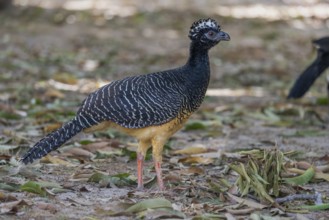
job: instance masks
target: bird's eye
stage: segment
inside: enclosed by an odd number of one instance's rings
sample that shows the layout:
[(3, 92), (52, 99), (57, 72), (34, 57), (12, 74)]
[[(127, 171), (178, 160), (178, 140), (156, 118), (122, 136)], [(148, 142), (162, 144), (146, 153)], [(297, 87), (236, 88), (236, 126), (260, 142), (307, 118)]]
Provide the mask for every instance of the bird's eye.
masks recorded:
[(206, 34), (207, 38), (211, 39), (215, 37), (216, 35), (215, 31), (210, 30), (210, 32), (209, 30)]
[(215, 35), (214, 31), (210, 31), (209, 30), (208, 35), (212, 37), (213, 36)]

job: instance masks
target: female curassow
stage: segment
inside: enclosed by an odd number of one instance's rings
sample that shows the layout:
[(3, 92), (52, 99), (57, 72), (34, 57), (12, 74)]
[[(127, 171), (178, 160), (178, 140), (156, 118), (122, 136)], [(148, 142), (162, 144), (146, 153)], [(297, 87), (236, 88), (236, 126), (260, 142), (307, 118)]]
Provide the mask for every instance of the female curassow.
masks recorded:
[(138, 139), (139, 143), (137, 151), (138, 190), (143, 188), (143, 164), (145, 155), (148, 148), (153, 147), (153, 157), (159, 189), (163, 190), (164, 186), (162, 178), (161, 164), (163, 147), (167, 140), (176, 132), (180, 129), (190, 116), (201, 104), (204, 98), (209, 83), (210, 73), (208, 50), (214, 46), (222, 40), (228, 41), (230, 38), (228, 34), (222, 31), (220, 27), (215, 20), (208, 18), (194, 22), (190, 29), (189, 36), (191, 40), (189, 58), (187, 62), (184, 66), (174, 69), (144, 75), (128, 77), (118, 81), (114, 81), (102, 87), (88, 96), (82, 104), (74, 118), (36, 143), (20, 160), (25, 164), (32, 163), (33, 161), (42, 157), (61, 146), (65, 142), (78, 133), (83, 130), (89, 132), (101, 130), (111, 127), (116, 128)]

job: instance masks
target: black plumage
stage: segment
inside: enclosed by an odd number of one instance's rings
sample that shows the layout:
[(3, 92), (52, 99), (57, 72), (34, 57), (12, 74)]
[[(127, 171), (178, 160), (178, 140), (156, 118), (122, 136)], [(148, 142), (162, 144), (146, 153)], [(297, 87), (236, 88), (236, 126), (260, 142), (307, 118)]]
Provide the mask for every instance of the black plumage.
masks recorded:
[(314, 39), (313, 43), (317, 50), (317, 56), (316, 58), (300, 75), (295, 82), (288, 95), (289, 100), (290, 99), (294, 99), (301, 98), (309, 89), (313, 84), (318, 77), (329, 67), (329, 37), (326, 37), (315, 40)]

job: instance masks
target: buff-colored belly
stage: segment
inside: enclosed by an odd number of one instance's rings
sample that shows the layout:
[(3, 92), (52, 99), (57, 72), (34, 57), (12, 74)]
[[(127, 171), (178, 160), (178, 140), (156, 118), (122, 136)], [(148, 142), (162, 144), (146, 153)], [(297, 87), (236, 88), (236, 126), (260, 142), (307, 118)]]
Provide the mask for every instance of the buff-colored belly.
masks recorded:
[(180, 119), (176, 118), (162, 125), (156, 126), (151, 126), (143, 128), (126, 128), (119, 125), (111, 121), (105, 121), (97, 125), (91, 127), (84, 130), (84, 132), (91, 132), (104, 130), (112, 127), (118, 129), (118, 130), (136, 138), (139, 140), (150, 140), (156, 137), (158, 137), (162, 139), (167, 139), (183, 127), (184, 123), (186, 122), (190, 115), (185, 117), (183, 118), (185, 119)]

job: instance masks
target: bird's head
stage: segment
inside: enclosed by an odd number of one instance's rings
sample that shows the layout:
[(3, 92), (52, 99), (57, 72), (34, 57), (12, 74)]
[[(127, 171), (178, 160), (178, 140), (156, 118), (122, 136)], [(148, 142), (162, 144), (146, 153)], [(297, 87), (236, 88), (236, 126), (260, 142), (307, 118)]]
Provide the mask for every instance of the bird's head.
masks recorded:
[(221, 29), (220, 25), (218, 25), (216, 21), (210, 18), (206, 19), (201, 19), (193, 23), (190, 29), (189, 35), (188, 35), (192, 42), (196, 43), (202, 47), (206, 49), (209, 49), (214, 46), (221, 41), (228, 41), (230, 40), (230, 36), (225, 32), (221, 31)]

